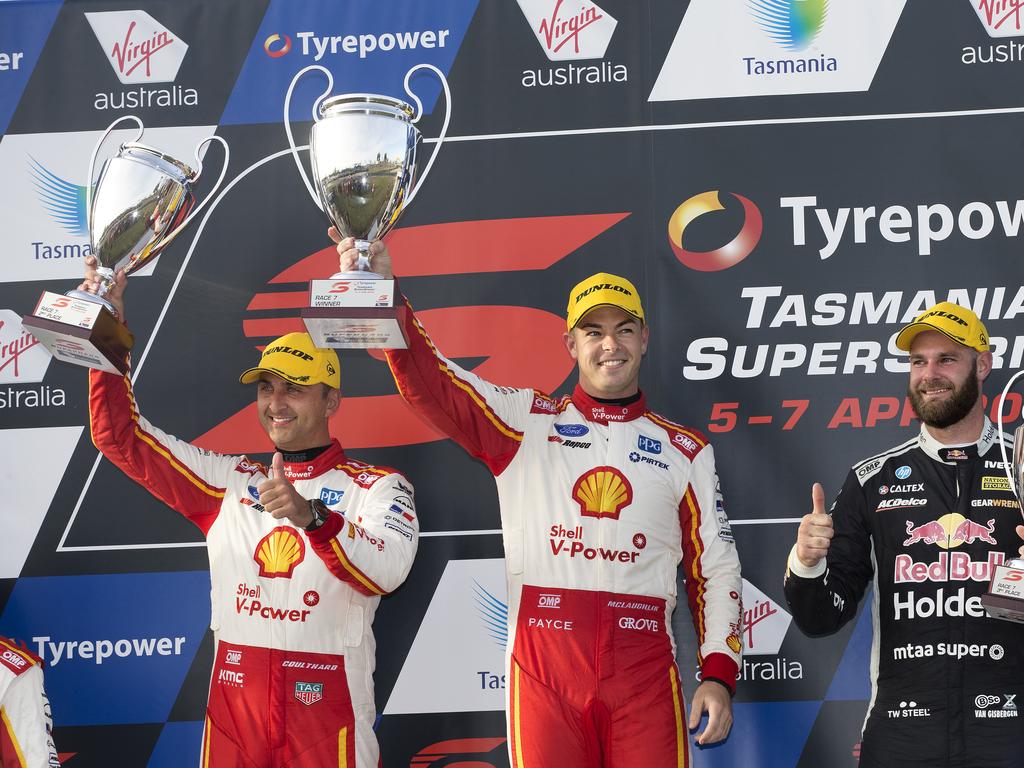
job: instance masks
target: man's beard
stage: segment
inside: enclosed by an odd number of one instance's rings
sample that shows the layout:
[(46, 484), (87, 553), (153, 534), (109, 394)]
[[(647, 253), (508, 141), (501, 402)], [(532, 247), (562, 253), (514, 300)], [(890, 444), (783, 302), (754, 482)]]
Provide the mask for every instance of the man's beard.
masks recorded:
[[(919, 391), (908, 388), (908, 395), (917, 415), (926, 425), (939, 429), (945, 429), (959, 422), (969, 414), (978, 400), (980, 392), (976, 369), (972, 367), (965, 382), (960, 386), (953, 385), (952, 396), (943, 401), (925, 401), (924, 397)], [(921, 387), (928, 382), (921, 382)]]

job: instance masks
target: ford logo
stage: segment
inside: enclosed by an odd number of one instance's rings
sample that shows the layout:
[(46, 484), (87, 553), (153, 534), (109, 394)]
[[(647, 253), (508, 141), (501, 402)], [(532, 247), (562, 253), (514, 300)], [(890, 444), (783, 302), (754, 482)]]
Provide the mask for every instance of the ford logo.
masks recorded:
[(554, 427), (557, 433), (565, 437), (579, 437), (585, 435), (589, 432), (589, 428), (582, 424), (555, 424)]

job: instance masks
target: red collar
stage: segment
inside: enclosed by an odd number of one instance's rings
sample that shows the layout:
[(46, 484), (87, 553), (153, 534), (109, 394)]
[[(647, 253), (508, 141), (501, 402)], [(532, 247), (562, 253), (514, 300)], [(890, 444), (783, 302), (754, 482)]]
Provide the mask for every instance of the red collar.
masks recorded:
[(577, 384), (572, 395), (571, 399), (576, 408), (584, 414), (587, 420), (605, 424), (612, 422), (617, 423), (631, 421), (642, 416), (646, 409), (646, 397), (641, 391), (639, 399), (625, 406), (602, 403), (596, 400), (588, 394)]
[(330, 446), (310, 462), (285, 462), (285, 476), (291, 481), (311, 478), (318, 476), (340, 464), (346, 461), (345, 455), (341, 445), (337, 439), (333, 439)]

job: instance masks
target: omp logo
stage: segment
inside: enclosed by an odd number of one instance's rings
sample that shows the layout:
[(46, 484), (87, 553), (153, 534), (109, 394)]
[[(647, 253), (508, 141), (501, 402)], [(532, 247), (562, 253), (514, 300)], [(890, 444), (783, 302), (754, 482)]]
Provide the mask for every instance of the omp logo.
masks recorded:
[(290, 35), (282, 35), (275, 33), (266, 38), (263, 45), (264, 52), (271, 58), (279, 58), (287, 54), (291, 50), (292, 42)]
[(225, 664), (240, 665), (243, 657), (242, 651), (238, 650), (227, 650), (225, 657)]
[(572, 498), (579, 504), (582, 515), (600, 518), (618, 519), (621, 510), (632, 502), (633, 490), (628, 480), (618, 469), (608, 466), (593, 468), (578, 479), (572, 489)]
[(828, 0), (748, 0), (748, 9), (758, 26), (776, 43), (791, 50), (801, 50), (807, 48), (815, 39), (821, 31), (828, 9)]
[(91, 27), (120, 82), (124, 84), (157, 83), (174, 81), (188, 48), (187, 44), (143, 10), (84, 13)]
[(763, 217), (757, 206), (749, 198), (733, 193), (729, 193), (742, 204), (744, 216), (740, 230), (730, 241), (718, 248), (708, 251), (690, 251), (683, 246), (684, 233), (694, 220), (709, 213), (726, 210), (719, 200), (719, 191), (709, 191), (694, 196), (684, 201), (672, 214), (668, 223), (668, 237), (671, 248), (681, 263), (690, 268), (699, 271), (720, 271), (736, 265), (748, 256), (759, 242), (763, 229)]
[(968, 0), (974, 9), (990, 37), (1009, 37), (1024, 34), (1024, 0)]
[(590, 0), (578, 0), (568, 3), (563, 0), (518, 0), (520, 7), (537, 39), (549, 60), (558, 61), (603, 58), (618, 21)]
[(258, 543), (253, 559), (259, 564), (259, 575), (268, 578), (291, 578), (294, 569), (304, 558), (305, 546), (302, 540), (292, 528), (280, 526), (269, 533)]
[(5, 309), (0, 311), (0, 383), (33, 383), (42, 381), (52, 358), (33, 335), (23, 328), (20, 317), (13, 311)]
[(85, 206), (86, 192), (85, 186), (67, 181), (49, 170), (33, 158), (30, 158), (29, 172), (40, 203), (54, 221), (66, 230), (69, 234), (81, 237), (88, 237)]
[(28, 666), (28, 662), (20, 655), (9, 650), (5, 649), (1, 655), (0, 653), (0, 658), (7, 663), (12, 666), (20, 669)]

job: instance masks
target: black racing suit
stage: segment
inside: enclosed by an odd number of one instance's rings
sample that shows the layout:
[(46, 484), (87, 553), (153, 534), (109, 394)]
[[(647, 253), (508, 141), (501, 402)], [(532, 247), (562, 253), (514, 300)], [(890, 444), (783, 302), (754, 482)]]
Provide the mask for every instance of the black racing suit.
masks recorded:
[(899, 767), (1002, 768), (1024, 764), (1024, 649), (1024, 625), (987, 617), (980, 603), (994, 566), (1015, 557), (1021, 543), (1014, 527), (1021, 522), (1021, 512), (1003, 468), (996, 428), (986, 420), (979, 443), (955, 447), (940, 445), (923, 425), (919, 437), (853, 466), (831, 511), (835, 532), (826, 560), (809, 570), (790, 555), (784, 591), (796, 624), (808, 635), (831, 635), (854, 616), (867, 584), (873, 579), (872, 695), (861, 748), (861, 768)]

